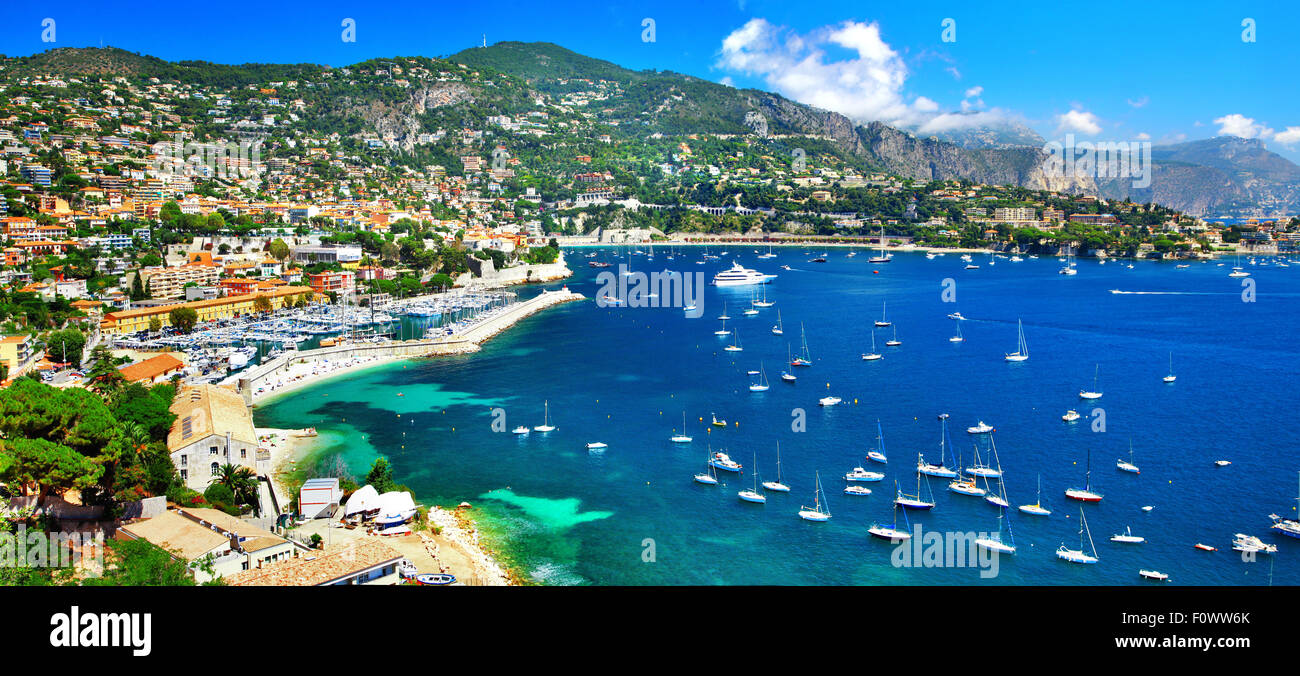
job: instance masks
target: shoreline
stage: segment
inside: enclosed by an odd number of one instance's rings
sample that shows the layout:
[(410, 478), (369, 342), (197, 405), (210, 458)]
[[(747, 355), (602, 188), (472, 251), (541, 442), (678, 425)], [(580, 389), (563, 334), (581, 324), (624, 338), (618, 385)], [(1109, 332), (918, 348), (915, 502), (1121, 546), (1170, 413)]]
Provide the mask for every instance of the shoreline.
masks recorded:
[[(566, 248), (572, 249), (642, 247), (651, 245), (685, 247), (718, 246), (747, 247), (802, 248), (812, 250), (830, 248), (861, 248), (875, 250), (879, 246), (869, 242), (815, 241), (772, 241), (732, 239), (716, 239), (704, 241), (665, 240), (615, 243), (586, 242), (562, 244)], [(1210, 260), (1238, 255), (1261, 256), (1283, 256), (1287, 254), (1246, 251), (1215, 250), (1201, 253), (1189, 258), (1177, 258), (1161, 259), (1136, 256), (1109, 255), (1103, 256), (1082, 256), (1075, 254), (1076, 258), (1092, 260), (1138, 260), (1156, 262), (1183, 262), (1199, 260)], [(989, 248), (942, 247), (919, 245), (886, 247), (886, 253), (935, 253), (1019, 255), (1024, 256), (1034, 255), (1043, 258), (1057, 257), (1057, 254), (1016, 254)]]

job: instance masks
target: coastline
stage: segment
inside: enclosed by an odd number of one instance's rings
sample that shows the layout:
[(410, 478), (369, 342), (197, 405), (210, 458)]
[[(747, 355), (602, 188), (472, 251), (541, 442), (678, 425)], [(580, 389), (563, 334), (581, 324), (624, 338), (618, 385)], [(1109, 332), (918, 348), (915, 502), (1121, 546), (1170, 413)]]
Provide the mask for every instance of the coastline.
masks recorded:
[[(746, 247), (801, 248), (812, 250), (823, 249), (856, 248), (874, 250), (879, 246), (869, 242), (816, 241), (800, 241), (729, 239), (723, 238), (704, 240), (666, 240), (614, 243), (591, 242), (563, 243), (564, 247), (570, 249), (640, 247), (652, 245), (682, 247), (720, 246)], [(1248, 251), (1214, 250), (1209, 252), (1199, 252), (1194, 256), (1187, 258), (1154, 259), (1141, 256), (1108, 255), (1104, 256), (1080, 256), (1076, 254), (1076, 258), (1103, 260), (1107, 259), (1148, 260), (1155, 262), (1183, 262), (1195, 260), (1209, 260), (1241, 254), (1275, 256), (1280, 254), (1260, 254)], [(919, 245), (886, 247), (886, 253), (924, 253), (989, 254), (1012, 255), (1008, 252), (989, 248), (942, 247)], [(1055, 257), (1056, 254), (1033, 254), (1041, 257)], [(1022, 253), (1018, 255), (1026, 256), (1031, 254)]]

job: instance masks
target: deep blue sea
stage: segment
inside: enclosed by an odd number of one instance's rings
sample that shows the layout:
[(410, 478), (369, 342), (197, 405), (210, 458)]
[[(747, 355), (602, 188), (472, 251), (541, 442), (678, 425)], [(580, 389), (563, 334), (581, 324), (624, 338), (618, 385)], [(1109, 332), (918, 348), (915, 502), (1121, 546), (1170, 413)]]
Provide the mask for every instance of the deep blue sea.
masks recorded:
[[(1070, 584), (1143, 584), (1142, 567), (1168, 573), (1174, 585), (1300, 584), (1300, 541), (1273, 535), (1268, 514), (1295, 515), (1300, 452), (1296, 439), (1300, 267), (1250, 266), (1249, 288), (1227, 276), (1233, 261), (1190, 264), (1079, 261), (1077, 276), (1058, 275), (1062, 263), (1050, 256), (1016, 263), (977, 254), (973, 271), (955, 253), (929, 260), (921, 253), (899, 253), (886, 265), (868, 264), (869, 250), (827, 249), (828, 263), (808, 262), (819, 250), (785, 248), (766, 261), (751, 244), (700, 266), (702, 249), (657, 247), (653, 261), (622, 248), (600, 253), (611, 262), (630, 259), (635, 270), (667, 269), (712, 274), (735, 261), (778, 276), (765, 290), (776, 305), (744, 318), (751, 288), (706, 288), (702, 318), (687, 319), (680, 308), (598, 308), (596, 274), (578, 249), (568, 253), (575, 275), (567, 285), (593, 299), (546, 310), (489, 342), (475, 355), (389, 365), (340, 377), (279, 397), (255, 410), (258, 425), (320, 429), (317, 459), (340, 452), (358, 477), (382, 453), (423, 503), (472, 502), (492, 540), (518, 568), (549, 584)], [(950, 414), (950, 436), (968, 466), (975, 439), (964, 430), (982, 419), (995, 427), (1017, 554), (1000, 559), (997, 577), (985, 579), (972, 567), (895, 567), (891, 544), (868, 536), (868, 526), (893, 522), (893, 482), (914, 491), (916, 453), (938, 460), (941, 412)], [(906, 516), (927, 531), (997, 531), (999, 510), (981, 499), (951, 493), (943, 479), (929, 478), (937, 509)], [(1058, 545), (1079, 545), (1079, 503), (1064, 498), (1064, 489), (1082, 484), (1090, 452), (1093, 488), (1105, 498), (1083, 507), (1100, 562), (1085, 567), (1056, 559)], [(740, 502), (736, 492), (750, 485), (754, 453), (762, 480), (774, 478), (778, 440), (788, 494), (769, 493), (766, 505)], [(696, 484), (710, 446), (745, 464), (745, 475), (721, 473), (719, 486)], [(867, 497), (845, 496), (843, 475), (858, 465), (888, 474)], [(1249, 562), (1230, 549), (1238, 531), (1279, 544), (1279, 553)], [(815, 366), (796, 370), (797, 384), (780, 382), (788, 345), (798, 351), (801, 322)], [(795, 513), (813, 499), (814, 472), (820, 472), (832, 518), (823, 524), (803, 521)], [(731, 339), (713, 336), (725, 300), (744, 350), (724, 352)], [(516, 437), (508, 429), (541, 424), (545, 399), (557, 432)], [(1002, 360), (1017, 345), (1017, 320), (1022, 320), (1031, 358), (1022, 364)], [(1050, 518), (1020, 514), (1014, 506), (1034, 502), (1038, 476)], [(868, 463), (864, 455), (874, 444), (879, 420), (890, 463)], [(763, 364), (771, 390), (751, 394), (746, 373)], [(873, 329), (884, 301), (902, 346), (885, 347), (894, 329)], [(1116, 470), (1116, 459), (1128, 458), (1130, 441), (1140, 476)], [(1148, 541), (1137, 545), (1108, 541), (1127, 527)], [(691, 445), (669, 443), (685, 412)], [(1099, 365), (1101, 399), (1083, 402)], [(873, 330), (882, 361), (863, 362)], [(964, 343), (953, 344), (955, 310), (962, 312)], [(844, 399), (840, 406), (820, 408), (817, 401), (828, 393)], [(802, 409), (807, 431), (791, 430), (798, 409)], [(1085, 416), (1073, 424), (1060, 419), (1068, 408)], [(771, 334), (779, 308), (786, 335)], [(729, 422), (725, 429), (707, 425), (712, 413)], [(1177, 382), (1165, 385), (1171, 352)], [(603, 452), (587, 452), (592, 440), (609, 444)], [(1198, 541), (1218, 547), (1218, 553), (1195, 550)]]

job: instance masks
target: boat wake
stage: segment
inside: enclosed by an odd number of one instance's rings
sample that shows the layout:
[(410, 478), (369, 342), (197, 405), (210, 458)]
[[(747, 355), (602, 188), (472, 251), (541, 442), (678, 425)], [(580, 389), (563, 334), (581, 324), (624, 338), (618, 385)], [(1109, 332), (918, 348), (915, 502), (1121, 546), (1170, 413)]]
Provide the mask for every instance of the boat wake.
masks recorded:
[(1202, 292), (1180, 291), (1128, 291), (1116, 289), (1112, 289), (1108, 292), (1118, 295), (1211, 295), (1239, 295), (1239, 292)]

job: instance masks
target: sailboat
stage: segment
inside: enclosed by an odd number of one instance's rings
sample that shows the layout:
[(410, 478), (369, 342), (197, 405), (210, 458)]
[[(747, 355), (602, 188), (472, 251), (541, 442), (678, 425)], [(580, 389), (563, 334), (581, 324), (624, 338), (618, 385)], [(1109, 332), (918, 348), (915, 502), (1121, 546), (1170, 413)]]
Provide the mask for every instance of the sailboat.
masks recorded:
[(1016, 550), (1014, 543), (1014, 537), (1008, 520), (1007, 525), (1007, 533), (1006, 540), (1003, 539), (1003, 523), (1005, 519), (1005, 505), (999, 507), (998, 524), (998, 531), (976, 539), (974, 543), (977, 547), (1002, 554), (1014, 554)]
[(1168, 375), (1163, 378), (1163, 382), (1168, 383), (1172, 383), (1176, 381), (1177, 377), (1172, 371), (1172, 353), (1170, 353), (1169, 358), (1169, 371)]
[(880, 233), (878, 255), (868, 259), (868, 263), (888, 263), (892, 261), (892, 256), (885, 253), (885, 246), (883, 226), (882, 225)]
[(738, 497), (743, 501), (755, 503), (766, 503), (766, 496), (758, 491), (758, 474), (756, 458), (756, 452), (754, 458), (754, 464), (752, 473), (754, 478), (753, 482), (753, 486), (751, 490), (743, 490), (738, 492)]
[[(1300, 538), (1300, 516), (1296, 519), (1285, 519), (1275, 513), (1268, 516), (1274, 521), (1271, 527), (1286, 536), (1294, 538)], [(1297, 507), (1300, 508), (1300, 488), (1298, 488), (1297, 500)]]
[(1138, 474), (1140, 474), (1140, 470), (1133, 462), (1133, 453), (1132, 442), (1130, 438), (1130, 457), (1128, 461), (1121, 460), (1117, 460), (1117, 468), (1123, 471)]
[(671, 442), (676, 443), (689, 443), (692, 441), (692, 437), (685, 434), (685, 413), (683, 410), (683, 425), (681, 431), (673, 435), (670, 439)]
[(736, 352), (743, 351), (743, 347), (741, 346), (739, 336), (739, 332), (735, 330), (734, 335), (734, 340), (732, 344), (725, 347), (724, 346), (724, 350), (730, 352)]
[[(910, 539), (913, 536), (906, 530), (901, 530), (897, 529), (897, 519), (899, 504), (896, 499), (893, 506), (893, 522), (889, 527), (878, 523), (871, 526), (867, 531), (873, 536), (896, 543)], [(906, 510), (904, 510), (905, 523), (907, 519)], [(896, 480), (896, 493), (899, 492)]]
[(762, 296), (761, 300), (756, 300), (752, 303), (755, 307), (764, 308), (773, 306), (775, 303), (766, 299), (766, 291), (767, 285), (762, 285)]
[[(781, 377), (782, 381), (793, 384), (797, 380), (796, 376), (789, 372), (782, 370)], [(787, 362), (793, 364), (793, 363), (790, 359), (790, 351), (789, 344), (787, 344)]]
[(556, 426), (551, 425), (549, 421), (549, 401), (544, 401), (544, 422), (542, 425), (534, 426), (533, 430), (540, 432), (550, 432), (556, 430)]
[[(980, 497), (986, 496), (987, 492), (985, 489), (979, 488), (973, 478), (968, 478), (959, 476), (949, 483), (949, 489), (954, 492), (965, 495)], [(958, 466), (961, 466), (960, 455)]]
[(891, 347), (895, 347), (901, 345), (901, 341), (897, 340), (897, 327), (893, 325), (893, 339), (886, 341), (886, 345)]
[(724, 310), (722, 314), (717, 317), (717, 319), (725, 321), (731, 319), (731, 318), (727, 313), (726, 307), (727, 305), (726, 301), (724, 301)]
[(957, 334), (954, 336), (949, 338), (949, 341), (953, 343), (959, 343), (964, 342), (964, 338), (962, 334), (961, 327), (961, 323), (957, 321), (956, 325), (957, 329)]
[(831, 516), (828, 506), (825, 503), (824, 493), (820, 483), (819, 473), (815, 473), (815, 483), (816, 487), (814, 497), (814, 507), (801, 506), (798, 516), (806, 520), (820, 522), (828, 521)]
[(712, 454), (710, 446), (706, 460), (706, 473), (698, 473), (694, 475), (694, 481), (708, 485), (715, 485), (718, 483), (714, 469), (711, 460)]
[(1116, 542), (1134, 544), (1138, 544), (1145, 543), (1145, 538), (1140, 536), (1134, 536), (1131, 532), (1131, 526), (1126, 526), (1126, 533), (1113, 535), (1110, 539), (1112, 542)]
[(765, 374), (765, 369), (760, 362), (760, 378), (758, 382), (752, 383), (748, 386), (751, 392), (761, 392), (769, 390), (769, 384)]
[(777, 443), (777, 477), (776, 481), (768, 481), (762, 482), (763, 487), (768, 490), (776, 492), (790, 492), (790, 488), (782, 482), (781, 473), (781, 466), (779, 446), (779, 440)]
[(1080, 398), (1091, 400), (1098, 399), (1104, 395), (1097, 387), (1097, 382), (1099, 375), (1099, 364), (1096, 365), (1094, 380), (1094, 385), (1092, 390), (1081, 390), (1079, 393)]
[(1236, 258), (1236, 264), (1232, 269), (1228, 276), (1231, 278), (1249, 277), (1250, 273), (1243, 270), (1243, 269), (1240, 265), (1240, 254), (1238, 251)]
[(890, 322), (887, 321), (885, 311), (886, 307), (886, 303), (882, 301), (882, 314), (881, 319), (874, 322), (875, 327), (887, 327), (891, 325)]
[[(1079, 532), (1080, 538), (1079, 549), (1075, 550), (1068, 549), (1063, 543), (1056, 552), (1058, 557), (1071, 563), (1090, 564), (1097, 563), (1098, 559), (1096, 555), (1095, 545), (1092, 540), (1083, 509), (1080, 506), (1080, 520), (1081, 524)], [(1086, 532), (1091, 554), (1085, 552), (1083, 546), (1084, 536)]]
[[(1006, 496), (1006, 489), (1005, 482), (1000, 480), (1002, 472), (1000, 461), (993, 438), (990, 436), (990, 441), (991, 451), (994, 456), (997, 475), (999, 479), (998, 486), (998, 490), (993, 492), (985, 497), (986, 501), (1000, 508), (1005, 509), (1009, 507), (1009, 503)], [(987, 475), (985, 478), (985, 487), (988, 488)]]
[(776, 325), (772, 327), (771, 331), (773, 335), (783, 335), (783, 327), (780, 312), (778, 309), (778, 321)]
[(1004, 359), (1008, 362), (1021, 362), (1026, 361), (1029, 357), (1027, 346), (1024, 335), (1022, 322), (1018, 318), (1018, 348), (1016, 352), (1005, 355)]
[(1085, 475), (1085, 486), (1083, 489), (1073, 488), (1068, 488), (1065, 492), (1066, 497), (1085, 502), (1098, 502), (1102, 500), (1104, 496), (1091, 490), (1090, 483), (1090, 450), (1088, 453), (1087, 469)]
[(726, 329), (726, 319), (722, 319), (722, 328), (714, 332), (714, 335), (722, 337), (723, 336), (731, 335), (731, 331)]
[(867, 454), (868, 459), (876, 462), (887, 463), (887, 457), (885, 451), (885, 447), (883, 439), (883, 432), (879, 419), (877, 422), (878, 429), (877, 442), (878, 450), (870, 450)]
[(1065, 260), (1065, 265), (1058, 272), (1058, 274), (1069, 275), (1076, 275), (1077, 273), (1076, 265), (1073, 261), (1073, 254), (1068, 251)]
[(1049, 516), (1052, 512), (1041, 505), (1041, 473), (1038, 478), (1038, 488), (1036, 496), (1036, 502), (1031, 505), (1020, 505), (1019, 510), (1024, 513), (1041, 516)]
[(741, 313), (746, 316), (750, 316), (757, 315), (758, 311), (756, 303), (755, 293), (751, 290), (751, 302), (750, 307), (745, 310)]
[(790, 365), (796, 367), (811, 367), (812, 365), (806, 339), (806, 333), (802, 322), (800, 323), (801, 335), (801, 356), (790, 361)]
[(768, 259), (777, 257), (772, 251), (772, 245), (769, 245), (769, 251), (766, 253), (758, 255), (757, 258), (762, 259)]
[(940, 418), (942, 427), (940, 447), (941, 453), (940, 462), (937, 466), (923, 462), (923, 458), (919, 453), (918, 458), (917, 473), (943, 478), (955, 478), (958, 476), (957, 472), (945, 466), (946, 450), (951, 444), (946, 428), (947, 415), (945, 414)]
[[(917, 477), (917, 487), (915, 495), (908, 495), (901, 493), (896, 484), (896, 493), (895, 504), (901, 506), (905, 509), (926, 510), (934, 509), (935, 504), (932, 492), (929, 500), (925, 500), (922, 496), (921, 486), (923, 479), (923, 473), (919, 470), (916, 475)], [(924, 463), (921, 454), (918, 454), (918, 469)], [(924, 481), (927, 491), (930, 491), (928, 481)]]
[[(971, 467), (965, 468), (965, 473), (973, 477), (994, 478), (1000, 478), (1001, 474), (1000, 469), (995, 469), (984, 464), (980, 461), (978, 445), (974, 445), (975, 455), (975, 464)], [(989, 439), (992, 446), (992, 436), (990, 435)]]
[(878, 360), (882, 358), (882, 355), (876, 352), (876, 348), (874, 336), (874, 330), (871, 332), (872, 346), (871, 352), (862, 354), (861, 359), (869, 361)]

